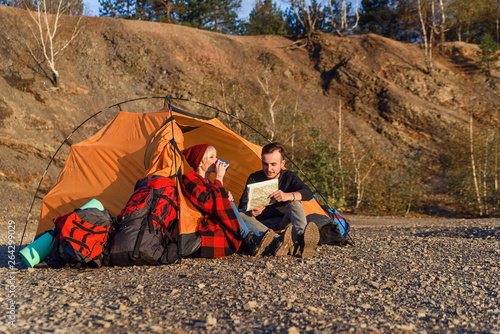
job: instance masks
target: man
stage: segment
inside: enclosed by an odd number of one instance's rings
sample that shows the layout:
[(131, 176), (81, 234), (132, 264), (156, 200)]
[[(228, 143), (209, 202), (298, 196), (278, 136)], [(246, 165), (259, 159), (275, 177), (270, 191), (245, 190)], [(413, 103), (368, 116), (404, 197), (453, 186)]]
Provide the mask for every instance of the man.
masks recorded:
[(300, 254), (302, 258), (312, 257), (319, 240), (319, 232), (317, 227), (313, 222), (308, 224), (301, 201), (307, 201), (313, 199), (313, 194), (309, 187), (292, 171), (284, 169), (285, 163), (284, 157), (285, 149), (281, 143), (271, 143), (263, 147), (261, 156), (262, 162), (262, 170), (252, 173), (248, 178), (246, 184), (264, 181), (272, 179), (278, 179), (278, 190), (269, 195), (269, 198), (274, 198), (276, 202), (268, 206), (262, 206), (256, 209), (246, 212), (245, 209), (248, 202), (248, 195), (246, 187), (239, 203), (239, 209), (243, 218), (263, 232), (267, 229), (278, 231), (285, 230), (283, 234), (272, 242), (270, 246), (271, 253), (276, 256), (287, 255), (291, 249), (292, 255)]

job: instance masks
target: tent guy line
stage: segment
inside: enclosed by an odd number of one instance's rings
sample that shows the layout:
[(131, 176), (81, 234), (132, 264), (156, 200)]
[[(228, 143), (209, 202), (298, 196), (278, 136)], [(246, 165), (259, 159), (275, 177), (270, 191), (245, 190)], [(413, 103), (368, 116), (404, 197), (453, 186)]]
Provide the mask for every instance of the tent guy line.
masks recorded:
[[(177, 108), (171, 106), (171, 99), (174, 100), (189, 102), (198, 104), (214, 110), (216, 113), (215, 117), (217, 118), (219, 112), (220, 112), (232, 118), (245, 125), (264, 138), (267, 142), (272, 142), (271, 140), (249, 124), (233, 115), (229, 113), (199, 101), (181, 98), (171, 98), (169, 94), (166, 96), (153, 96), (143, 97), (122, 101), (109, 106), (91, 115), (71, 131), (67, 137), (63, 140), (49, 161), (41, 177), (28, 212), (18, 250), (18, 255), (24, 239), (28, 222), (36, 199), (42, 183), (48, 169), (63, 146), (76, 131), (86, 123), (103, 112), (110, 109), (117, 107), (122, 111), (122, 105), (142, 100), (153, 99), (164, 99), (164, 107), (168, 102), (169, 109), (172, 117), (172, 110)], [(318, 190), (311, 180), (307, 176), (286, 154), (285, 156), (306, 179), (312, 186), (317, 194), (322, 198), (328, 208), (333, 210), (326, 199), (324, 197)], [(352, 244), (354, 246), (354, 241), (348, 232), (347, 236)]]

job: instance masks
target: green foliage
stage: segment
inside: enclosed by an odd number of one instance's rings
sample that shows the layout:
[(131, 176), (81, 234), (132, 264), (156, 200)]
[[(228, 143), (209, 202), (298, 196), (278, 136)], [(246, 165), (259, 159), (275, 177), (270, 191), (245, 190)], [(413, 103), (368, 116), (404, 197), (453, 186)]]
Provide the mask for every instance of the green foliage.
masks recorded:
[(381, 158), (377, 162), (377, 166), (370, 175), (369, 184), (366, 188), (365, 199), (362, 209), (367, 212), (377, 214), (404, 215), (411, 211), (418, 211), (425, 198), (422, 179), (422, 166), (418, 152), (408, 155), (403, 159), (395, 158), (394, 152), (388, 152), (385, 154), (381, 154)]
[[(447, 182), (449, 194), (454, 195), (463, 212), (472, 215), (478, 215), (478, 201), (472, 171), (470, 148), (470, 140), (467, 128), (456, 128), (451, 134), (449, 138), (443, 145), (443, 153), (439, 159), (443, 174)], [(474, 157), (479, 188), (480, 198), (484, 213), (490, 215), (499, 210), (499, 192), (495, 193), (495, 184), (500, 176), (500, 137), (498, 134), (498, 127), (481, 125), (481, 131), (474, 131)]]
[(337, 163), (338, 154), (323, 137), (322, 131), (316, 127), (310, 127), (309, 132), (310, 139), (298, 161), (303, 171), (314, 185), (320, 194), (327, 198), (337, 197), (336, 196), (341, 190), (335, 182), (335, 178), (341, 173)]
[(481, 36), (487, 33), (488, 27), (491, 23), (490, 13), (492, 10), (492, 4), (487, 0), (455, 0), (450, 3), (451, 21), (449, 36), (453, 34), (452, 38), (465, 41), (466, 42), (480, 42)]
[(241, 0), (211, 0), (207, 1), (195, 0), (146, 1), (146, 0), (137, 1), (129, 0), (99, 0), (100, 8), (99, 10), (100, 16), (108, 16), (118, 18), (174, 23), (185, 25), (201, 29), (215, 31), (228, 34), (235, 34), (238, 30), (239, 21), (237, 18), (237, 11), (241, 6)]
[(24, 1), (20, 0), (0, 0), (0, 5), (9, 6), (19, 8), (25, 8)]
[[(331, 14), (330, 10), (328, 6), (322, 6), (322, 4), (316, 0), (314, 0), (309, 4), (309, 8), (311, 19), (314, 23), (313, 31), (334, 32), (331, 24)], [(284, 13), (285, 21), (285, 28), (288, 35), (293, 35), (298, 36), (303, 35), (307, 35), (307, 32), (300, 22), (297, 18), (296, 14), (292, 6), (291, 6), (286, 9)], [(299, 15), (303, 20), (305, 14), (302, 8), (298, 7), (297, 10)]]
[(493, 69), (497, 69), (498, 67), (496, 64), (499, 59), (498, 53), (496, 52), (500, 50), (500, 45), (493, 40), (490, 35), (485, 35), (482, 40), (479, 46), (480, 48), (479, 54), (480, 58), (479, 64), (489, 75)]
[[(46, 0), (45, 5), (47, 9), (47, 13), (53, 14), (59, 11), (68, 15), (82, 15), (84, 7), (82, 0)], [(30, 10), (37, 11), (37, 5), (39, 4), (43, 11), (44, 4), (43, 0), (0, 0), (0, 5), (2, 5), (20, 8), (29, 8)], [(60, 8), (59, 6), (60, 2), (61, 4)]]
[(136, 18), (136, 14), (138, 10), (136, 1), (130, 0), (118, 0), (114, 1), (108, 0), (99, 0), (99, 4), (100, 6), (99, 11), (99, 15), (101, 16), (117, 18), (131, 19)]
[(286, 34), (284, 16), (283, 12), (279, 8), (272, 0), (263, 0), (265, 1), (258, 0), (255, 4), (255, 6), (250, 13), (248, 22), (243, 25), (244, 29), (243, 34), (252, 35), (282, 35)]
[(358, 28), (361, 33), (373, 33), (390, 38), (396, 38), (399, 34), (397, 23), (396, 9), (391, 4), (391, 0), (362, 0), (361, 4), (362, 8), (360, 15)]
[(241, 6), (241, 0), (210, 0), (206, 1), (194, 0), (184, 0), (184, 5), (182, 13), (179, 20), (181, 24), (197, 28), (230, 34), (236, 32), (239, 21), (237, 19), (238, 16), (236, 12)]

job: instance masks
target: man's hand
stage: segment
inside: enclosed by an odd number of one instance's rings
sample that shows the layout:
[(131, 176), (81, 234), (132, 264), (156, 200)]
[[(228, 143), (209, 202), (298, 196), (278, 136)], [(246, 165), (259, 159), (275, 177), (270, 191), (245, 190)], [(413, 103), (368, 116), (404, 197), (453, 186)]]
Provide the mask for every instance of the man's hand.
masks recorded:
[(231, 192), (229, 191), (227, 192), (228, 196), (228, 199), (233, 202), (234, 202), (234, 198)]
[(262, 207), (259, 207), (255, 209), (250, 211), (251, 215), (254, 217), (255, 217), (261, 214), (262, 212), (265, 208), (265, 206), (260, 206)]
[(277, 190), (269, 195), (269, 198), (273, 198), (277, 201), (280, 202), (289, 201), (293, 201), (294, 199), (294, 197), (292, 193), (284, 193), (283, 191), (279, 190)]

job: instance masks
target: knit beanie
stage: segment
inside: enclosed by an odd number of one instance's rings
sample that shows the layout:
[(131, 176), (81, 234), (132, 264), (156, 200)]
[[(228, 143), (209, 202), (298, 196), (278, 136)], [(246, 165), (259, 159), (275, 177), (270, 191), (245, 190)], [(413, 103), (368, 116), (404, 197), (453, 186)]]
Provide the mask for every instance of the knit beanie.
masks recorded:
[(188, 164), (192, 167), (194, 171), (196, 171), (200, 164), (207, 149), (210, 145), (208, 144), (199, 144), (190, 147), (181, 151)]

